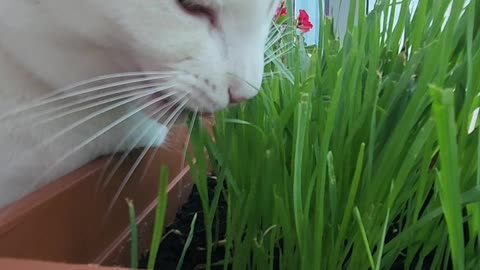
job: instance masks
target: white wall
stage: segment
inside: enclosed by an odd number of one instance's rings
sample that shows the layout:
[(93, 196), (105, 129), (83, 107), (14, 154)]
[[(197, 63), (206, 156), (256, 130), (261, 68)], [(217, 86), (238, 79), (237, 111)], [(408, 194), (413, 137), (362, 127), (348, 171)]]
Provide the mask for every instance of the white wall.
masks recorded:
[[(348, 20), (348, 16), (350, 4), (351, 0), (330, 0), (331, 4), (330, 11), (331, 9), (331, 15), (334, 19), (336, 21), (335, 26), (338, 35), (343, 39), (346, 29)], [(399, 17), (400, 13), (400, 7), (403, 0), (397, 0), (397, 6), (396, 11), (394, 15), (394, 23), (398, 22)], [(370, 12), (375, 7), (376, 0), (369, 0), (367, 3), (367, 12)], [(416, 8), (418, 4), (418, 0), (411, 0), (410, 8), (413, 12)], [(449, 10), (446, 12), (449, 13)], [(471, 0), (467, 0), (468, 2)]]

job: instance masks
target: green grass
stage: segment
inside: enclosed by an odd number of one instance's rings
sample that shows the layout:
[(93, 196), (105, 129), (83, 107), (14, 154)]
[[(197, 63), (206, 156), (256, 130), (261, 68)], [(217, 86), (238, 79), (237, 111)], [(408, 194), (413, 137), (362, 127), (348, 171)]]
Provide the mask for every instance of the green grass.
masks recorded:
[[(160, 172), (159, 183), (157, 197), (157, 204), (155, 214), (154, 228), (149, 251), (149, 255), (147, 265), (147, 269), (154, 269), (160, 244), (162, 239), (167, 205), (168, 168), (166, 166), (162, 166)], [(135, 211), (134, 202), (128, 198), (126, 201), (128, 208), (128, 210), (131, 234), (130, 253), (131, 269), (137, 269), (139, 264), (139, 245), (137, 219)]]
[(130, 258), (131, 264), (132, 269), (137, 269), (138, 267), (139, 260), (138, 251), (139, 246), (138, 245), (138, 229), (136, 219), (135, 209), (134, 206), (133, 201), (127, 199), (126, 201), (128, 206), (129, 213), (129, 217), (131, 232)]
[[(361, 8), (355, 23), (355, 11), (350, 12), (349, 28), (341, 43), (333, 34), (331, 19), (322, 16), (319, 46), (307, 47), (295, 33), (288, 32), (270, 48), (269, 52), (289, 44), (294, 47), (266, 65), (266, 73), (277, 74), (266, 79), (257, 98), (245, 104), (216, 114), (215, 143), (211, 141), (205, 130), (197, 123), (192, 135), (195, 155), (201, 157), (205, 146), (218, 181), (227, 185), (218, 185), (216, 196), (225, 196), (228, 203), (225, 269), (274, 269), (274, 250), (280, 250), (279, 264), (281, 269), (390, 269), (396, 264), (406, 269), (421, 269), (424, 261), (431, 260), (431, 269), (478, 269), (480, 262), (478, 242), (480, 235), (480, 131), (468, 132), (474, 109), (480, 105), (480, 39), (479, 31), (480, 5), (474, 1), (464, 8), (462, 1), (419, 0), (419, 6), (412, 15), (408, 9), (409, 1), (379, 2), (373, 12), (366, 16)], [(217, 200), (209, 205), (206, 195), (207, 160), (198, 159), (191, 170), (204, 197), (205, 226), (212, 229)], [(395, 25), (392, 16), (383, 16), (395, 8), (401, 16)], [(443, 14), (451, 3), (451, 15), (443, 28)], [(206, 231), (210, 253), (213, 241), (211, 230)], [(401, 52), (401, 40), (407, 40), (405, 51)], [(208, 259), (206, 269), (216, 263)]]
[(153, 234), (149, 251), (149, 256), (147, 266), (148, 270), (154, 269), (155, 264), (164, 228), (168, 194), (167, 195), (168, 181), (168, 167), (162, 166), (160, 173), (160, 178), (157, 196), (157, 203), (155, 215), (155, 221)]
[(193, 239), (193, 235), (195, 227), (197, 217), (197, 213), (195, 213), (190, 228), (189, 234), (187, 238), (186, 242), (182, 251), (182, 253), (176, 268), (176, 270), (181, 270), (183, 265), (184, 259), (187, 251)]

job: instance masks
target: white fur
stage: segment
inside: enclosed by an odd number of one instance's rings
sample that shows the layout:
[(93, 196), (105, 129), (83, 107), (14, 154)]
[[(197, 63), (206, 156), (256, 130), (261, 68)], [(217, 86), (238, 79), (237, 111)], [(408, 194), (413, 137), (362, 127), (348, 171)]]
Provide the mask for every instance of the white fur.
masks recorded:
[[(212, 112), (226, 107), (229, 102), (229, 90), (233, 99), (248, 99), (255, 95), (263, 77), (263, 60), (264, 46), (272, 17), (277, 5), (276, 0), (192, 0), (216, 9), (217, 25), (213, 26), (206, 17), (189, 14), (173, 0), (0, 0), (0, 116), (25, 105), (32, 104), (55, 90), (76, 82), (102, 75), (126, 72), (149, 71), (179, 71), (182, 75), (174, 76), (176, 98), (188, 94), (187, 108), (194, 110), (198, 108), (201, 112)], [(123, 138), (131, 131), (133, 126), (146, 118), (145, 112), (138, 113), (79, 150), (56, 166), (59, 159), (98, 131), (137, 107), (139, 102), (99, 115), (58, 138), (54, 137), (59, 131), (99, 108), (94, 108), (57, 119), (46, 124), (36, 126), (15, 116), (0, 120), (0, 208), (50, 181), (79, 167), (100, 155), (114, 152)], [(155, 128), (146, 131), (147, 136), (140, 142), (140, 146), (147, 146), (155, 138), (155, 145), (161, 145), (165, 136), (165, 126), (150, 119), (146, 120)], [(62, 101), (41, 108), (46, 110), (61, 106)], [(42, 142), (52, 138), (54, 142), (38, 149)], [(48, 179), (41, 178), (48, 171)]]

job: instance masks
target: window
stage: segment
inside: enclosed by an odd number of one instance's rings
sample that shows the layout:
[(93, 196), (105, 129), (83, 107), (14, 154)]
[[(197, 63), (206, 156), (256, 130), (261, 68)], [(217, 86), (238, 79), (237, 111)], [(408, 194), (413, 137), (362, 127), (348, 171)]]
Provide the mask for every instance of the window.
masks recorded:
[[(294, 9), (298, 15), (298, 9), (302, 9), (306, 10), (310, 17), (310, 21), (311, 21), (313, 25), (313, 29), (309, 32), (305, 34), (305, 40), (308, 45), (316, 44), (318, 39), (319, 33), (319, 12), (320, 8), (319, 5), (319, 1), (323, 1), (321, 0), (316, 1), (308, 0), (295, 0), (294, 3)], [(328, 2), (331, 0), (324, 0), (324, 2)]]

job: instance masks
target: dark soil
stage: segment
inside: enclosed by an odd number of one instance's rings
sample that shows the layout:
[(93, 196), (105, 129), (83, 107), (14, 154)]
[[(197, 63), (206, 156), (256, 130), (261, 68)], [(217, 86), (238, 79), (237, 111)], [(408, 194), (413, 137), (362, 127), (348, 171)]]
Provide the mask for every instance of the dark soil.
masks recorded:
[[(197, 214), (192, 242), (188, 248), (183, 263), (182, 269), (188, 270), (197, 269), (203, 269), (202, 267), (206, 262), (206, 242), (204, 220), (201, 198), (195, 185), (193, 190), (186, 204), (177, 213), (176, 218), (173, 224), (166, 228), (164, 238), (161, 242), (157, 257), (155, 270), (167, 270), (176, 269), (178, 263), (190, 232), (192, 222), (195, 214)], [(221, 196), (218, 204), (217, 215), (214, 220), (213, 232), (214, 242), (218, 243), (213, 250), (212, 259), (213, 263), (225, 259), (225, 249), (221, 243), (224, 238), (226, 229), (226, 203), (223, 197)], [(212, 175), (208, 179), (209, 200), (213, 199), (215, 189), (217, 182)], [(143, 255), (140, 261), (139, 267), (146, 269), (149, 253)], [(224, 269), (222, 266), (212, 269)]]

